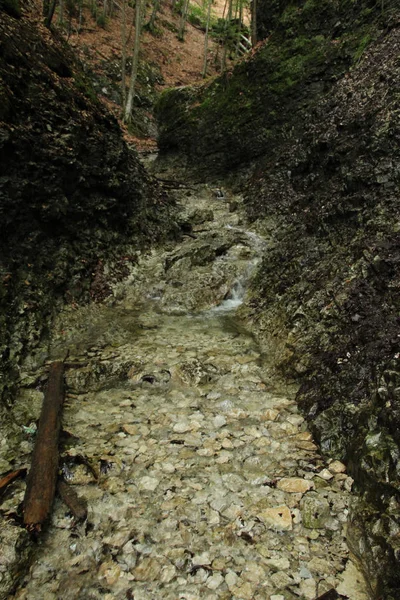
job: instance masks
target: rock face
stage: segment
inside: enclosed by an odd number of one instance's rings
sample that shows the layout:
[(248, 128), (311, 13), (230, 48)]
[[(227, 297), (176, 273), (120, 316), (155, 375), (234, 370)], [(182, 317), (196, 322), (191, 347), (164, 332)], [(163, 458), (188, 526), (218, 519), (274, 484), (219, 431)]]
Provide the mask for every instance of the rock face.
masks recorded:
[[(250, 219), (261, 219), (271, 238), (253, 290), (252, 308), (246, 313), (263, 339), (271, 364), (301, 383), (298, 399), (325, 454), (345, 461), (363, 499), (362, 509), (354, 511), (349, 534), (355, 553), (361, 555), (371, 580), (379, 569), (382, 579), (374, 591), (376, 597), (397, 598), (400, 590), (398, 533), (400, 475), (399, 471), (400, 379), (398, 310), (400, 305), (399, 230), (398, 224), (400, 167), (399, 56), (400, 47), (399, 10), (395, 2), (387, 2), (384, 12), (373, 3), (260, 2), (259, 31), (275, 28), (269, 39), (254, 55), (229, 74), (200, 89), (183, 89), (165, 94), (160, 102), (161, 148), (168, 152), (184, 149), (189, 165), (195, 161), (219, 173), (251, 163), (252, 167), (245, 199)], [(263, 19), (269, 12), (272, 16), (268, 23)]]
[(8, 400), (13, 395), (9, 386), (11, 370), (23, 354), (28, 344), (31, 349), (36, 345), (56, 304), (61, 301), (104, 296), (106, 290), (102, 280), (104, 254), (114, 259), (112, 270), (117, 277), (123, 272), (129, 259), (122, 247), (131, 245), (130, 258), (134, 249), (153, 242), (172, 230), (168, 201), (145, 172), (136, 155), (124, 143), (117, 123), (99, 103), (80, 66), (74, 59), (67, 45), (26, 14), (36, 10), (35, 5), (26, 2), (22, 16), (17, 2), (0, 4), (0, 306), (0, 352), (5, 373), (0, 389)]

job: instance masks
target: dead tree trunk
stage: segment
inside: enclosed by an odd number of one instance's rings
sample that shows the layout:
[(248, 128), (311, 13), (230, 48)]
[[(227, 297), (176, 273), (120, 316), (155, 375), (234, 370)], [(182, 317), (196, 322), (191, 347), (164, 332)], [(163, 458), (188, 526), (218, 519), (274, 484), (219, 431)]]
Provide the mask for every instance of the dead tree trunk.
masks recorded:
[(51, 364), (48, 383), (42, 407), (35, 446), (33, 451), (31, 468), (27, 480), (27, 484), (24, 501), (24, 523), (28, 530), (39, 532), (43, 524), (49, 516), (52, 506), (56, 488), (59, 458), (58, 447), (59, 434), (61, 426), (61, 414), (64, 397), (64, 384), (63, 380), (64, 366), (62, 362), (56, 362)]

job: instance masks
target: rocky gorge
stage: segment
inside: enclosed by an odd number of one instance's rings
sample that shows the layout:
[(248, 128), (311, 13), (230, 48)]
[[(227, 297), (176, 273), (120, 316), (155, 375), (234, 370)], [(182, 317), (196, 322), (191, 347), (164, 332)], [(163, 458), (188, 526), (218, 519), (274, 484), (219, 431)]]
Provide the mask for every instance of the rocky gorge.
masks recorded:
[(280, 600), (334, 598), (395, 600), (399, 594), (399, 283), (400, 65), (399, 12), (396, 1), (298, 2), (267, 0), (258, 3), (257, 25), (262, 43), (234, 69), (206, 84), (164, 92), (158, 106), (160, 156), (153, 167), (159, 178), (176, 182), (177, 193), (167, 195), (121, 138), (117, 122), (102, 108), (72, 51), (11, 2), (0, 3), (1, 234), (2, 422), (0, 473), (28, 467), (50, 362), (65, 361), (67, 398), (61, 445), (61, 478), (87, 500), (88, 521), (78, 524), (58, 498), (47, 530), (37, 544), (19, 524), (25, 483), (18, 480), (1, 499), (0, 593), (6, 598), (223, 598)]

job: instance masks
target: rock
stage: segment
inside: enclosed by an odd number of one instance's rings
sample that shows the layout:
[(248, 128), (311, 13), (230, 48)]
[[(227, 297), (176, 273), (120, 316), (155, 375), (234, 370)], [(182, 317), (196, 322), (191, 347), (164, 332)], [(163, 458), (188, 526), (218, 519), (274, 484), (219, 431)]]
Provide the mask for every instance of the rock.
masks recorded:
[(336, 461), (332, 461), (329, 465), (328, 468), (331, 473), (336, 474), (345, 473), (346, 471), (346, 467), (342, 462), (335, 460)]
[(171, 564), (162, 568), (162, 569), (160, 577), (160, 582), (163, 583), (168, 583), (172, 581), (176, 575), (176, 570), (175, 566)]
[(207, 588), (211, 589), (212, 590), (216, 590), (224, 581), (224, 577), (219, 573), (218, 573), (211, 576), (207, 579), (206, 584)]
[(104, 580), (107, 585), (114, 585), (118, 580), (121, 574), (121, 569), (118, 564), (117, 564), (112, 561), (107, 561), (109, 562), (102, 563), (98, 571), (98, 578)]
[(123, 426), (123, 430), (130, 435), (137, 435), (138, 431), (138, 429), (137, 425), (129, 424), (124, 424)]
[(266, 576), (266, 572), (264, 568), (260, 565), (256, 563), (251, 562), (247, 562), (241, 574), (241, 578), (247, 581), (255, 583), (259, 583), (264, 581)]
[(234, 571), (230, 570), (229, 570), (226, 575), (225, 577), (225, 581), (229, 589), (231, 590), (231, 588), (237, 585), (237, 582), (239, 578), (237, 574)]
[(289, 569), (290, 567), (290, 562), (287, 558), (283, 557), (276, 557), (266, 560), (266, 564), (274, 569), (279, 570), (277, 571)]
[(156, 559), (152, 558), (143, 558), (142, 562), (133, 570), (133, 574), (136, 581), (152, 581), (157, 580), (159, 576), (161, 571), (161, 565)]
[(275, 409), (267, 409), (261, 416), (261, 420), (264, 421), (274, 421), (278, 418), (279, 414), (279, 411)]
[(139, 481), (139, 487), (144, 490), (153, 491), (157, 488), (159, 484), (159, 480), (153, 477), (145, 476), (146, 477), (142, 477)]
[(310, 481), (298, 478), (282, 478), (277, 484), (277, 488), (290, 493), (301, 493), (303, 494), (312, 488), (312, 484)]
[(333, 474), (328, 469), (324, 469), (318, 473), (317, 472), (317, 476), (326, 481), (328, 481), (332, 479), (333, 478)]
[(286, 506), (280, 506), (272, 508), (267, 508), (256, 515), (265, 524), (267, 528), (272, 529), (279, 531), (292, 530), (292, 519), (290, 509)]
[(173, 431), (177, 433), (184, 433), (190, 431), (192, 427), (191, 423), (187, 422), (177, 422), (173, 427)]
[(313, 578), (308, 578), (310, 579), (303, 579), (300, 583), (300, 589), (302, 596), (308, 600), (315, 600), (316, 596), (317, 589), (316, 582)]
[(321, 497), (315, 492), (309, 492), (306, 496), (302, 498), (300, 505), (303, 525), (307, 528), (312, 529), (322, 529), (326, 527), (330, 518), (330, 507), (328, 502), (325, 498)]
[(225, 417), (222, 415), (217, 415), (213, 420), (213, 424), (216, 429), (220, 428), (226, 425), (227, 422)]
[(193, 566), (207, 566), (211, 564), (211, 560), (210, 556), (208, 552), (203, 552), (202, 554), (196, 555), (192, 558), (192, 562)]

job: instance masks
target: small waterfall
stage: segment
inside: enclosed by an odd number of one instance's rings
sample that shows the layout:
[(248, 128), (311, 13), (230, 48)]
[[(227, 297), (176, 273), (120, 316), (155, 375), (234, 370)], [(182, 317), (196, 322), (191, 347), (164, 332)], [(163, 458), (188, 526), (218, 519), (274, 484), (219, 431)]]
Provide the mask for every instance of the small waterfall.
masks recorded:
[(251, 240), (251, 244), (256, 253), (256, 256), (250, 260), (243, 274), (239, 278), (235, 280), (232, 286), (222, 302), (207, 312), (212, 313), (225, 313), (233, 311), (240, 306), (243, 302), (249, 281), (256, 267), (260, 260), (262, 249), (265, 243), (263, 239), (255, 233), (241, 230), (238, 228), (227, 225), (226, 227), (230, 229), (234, 229), (241, 232), (246, 237)]

